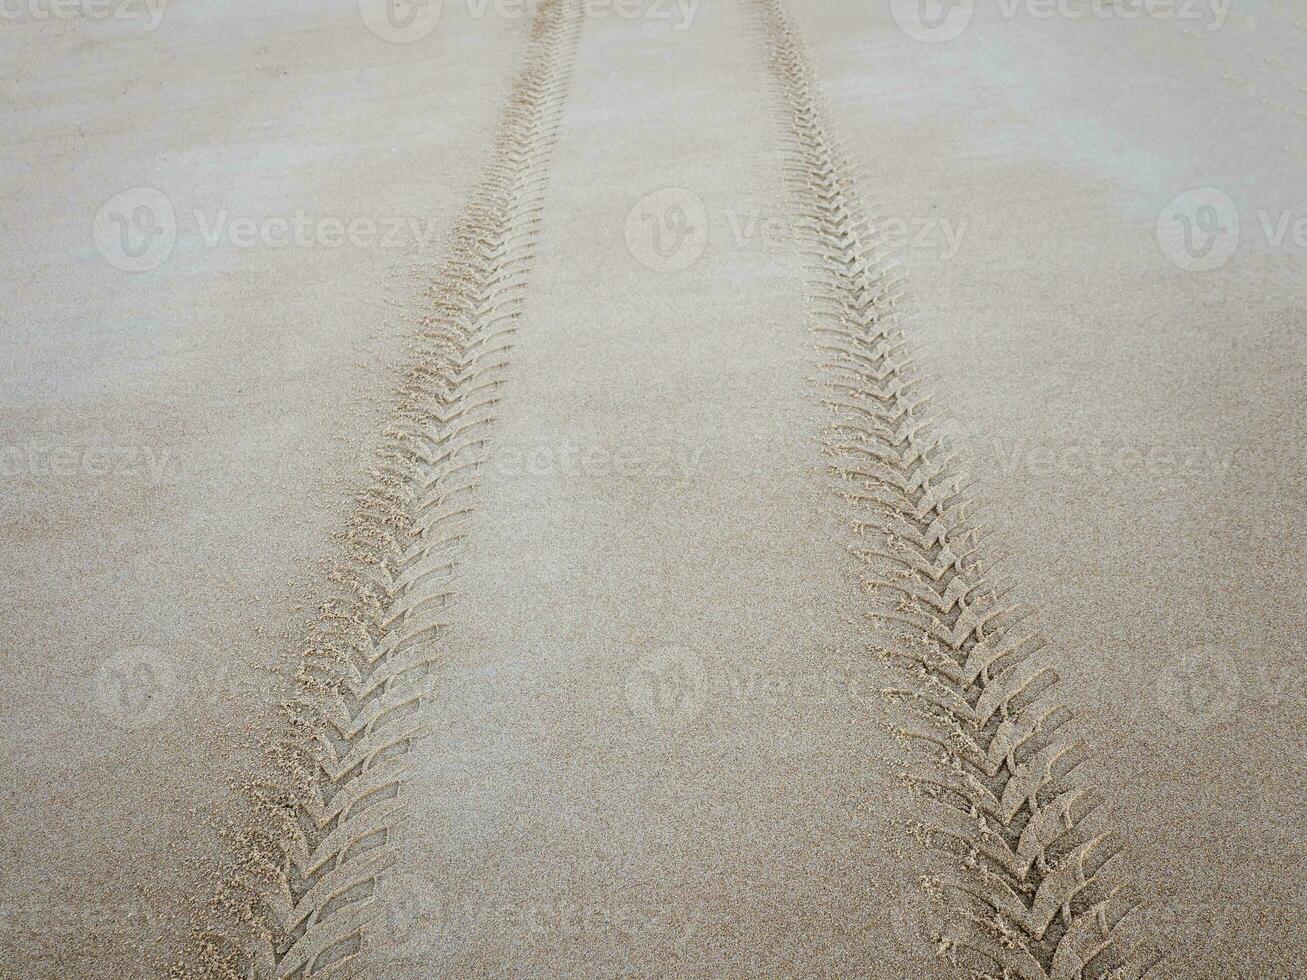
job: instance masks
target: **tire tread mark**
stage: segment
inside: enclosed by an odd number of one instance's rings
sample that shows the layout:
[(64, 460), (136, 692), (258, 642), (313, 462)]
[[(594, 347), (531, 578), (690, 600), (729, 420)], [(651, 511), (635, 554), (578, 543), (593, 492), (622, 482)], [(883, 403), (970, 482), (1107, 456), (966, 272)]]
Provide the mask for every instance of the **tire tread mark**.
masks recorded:
[(1032, 980), (1123, 980), (1148, 976), (1158, 963), (1128, 938), (1141, 902), (1132, 888), (1114, 882), (1120, 846), (1113, 832), (1090, 830), (1102, 799), (1074, 778), (1088, 751), (1071, 733), (1072, 713), (1055, 700), (1058, 674), (1037, 657), (1045, 642), (1033, 629), (1032, 612), (1014, 602), (1012, 583), (995, 575), (990, 535), (974, 518), (979, 505), (943, 430), (944, 415), (934, 407), (929, 381), (902, 326), (908, 314), (903, 283), (860, 200), (856, 174), (832, 136), (802, 41), (780, 0), (744, 0), (757, 13), (782, 130), (783, 176), (794, 204), (819, 356), (822, 400), (830, 416), (821, 443), (852, 540), (849, 549), (865, 566), (862, 585), (873, 603), (869, 616), (893, 641), (874, 651), (914, 683), (886, 694), (911, 708), (915, 721), (902, 735), (925, 754), (905, 779), (912, 790), (932, 800), (944, 826), (925, 828), (925, 837), (951, 864), (938, 952), (972, 977)]
[(348, 975), (365, 945), (369, 924), (377, 915), (379, 879), (400, 857), (395, 846), (408, 756), (425, 731), (422, 715), (457, 591), (453, 586), (469, 545), (467, 532), (502, 393), (536, 243), (553, 145), (556, 141), (582, 19), (578, 0), (542, 0), (534, 9), (525, 58), (498, 123), (491, 159), (473, 189), (443, 267), (423, 288), (426, 302), (374, 461), (344, 534), (346, 553), (331, 575), (330, 590), (312, 623), (295, 675), (295, 694), (284, 706), (284, 731), (267, 749), (275, 774), (246, 786), (269, 826), (243, 832), (233, 842), (236, 861), (218, 882), (215, 910), (238, 921), (237, 936), (213, 931), (197, 934), (191, 956), (173, 966), (173, 976), (301, 978)]

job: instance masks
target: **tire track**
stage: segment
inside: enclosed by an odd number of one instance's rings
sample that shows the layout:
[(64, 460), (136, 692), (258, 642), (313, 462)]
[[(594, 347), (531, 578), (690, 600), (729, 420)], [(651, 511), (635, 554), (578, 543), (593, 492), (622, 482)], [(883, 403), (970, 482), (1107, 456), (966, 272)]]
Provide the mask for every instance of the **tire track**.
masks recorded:
[(785, 176), (798, 216), (818, 346), (823, 404), (831, 417), (821, 436), (839, 505), (870, 601), (867, 615), (890, 645), (870, 648), (911, 683), (886, 693), (890, 700), (913, 708), (904, 738), (913, 748), (907, 786), (933, 804), (919, 834), (945, 863), (937, 952), (971, 977), (1083, 980), (1142, 978), (1157, 964), (1131, 936), (1138, 927), (1140, 901), (1131, 887), (1118, 882), (1120, 844), (1098, 815), (1103, 798), (1075, 775), (1089, 752), (1072, 731), (1073, 714), (1057, 700), (1058, 674), (1038, 656), (1045, 642), (1035, 631), (1031, 611), (1014, 600), (1012, 582), (995, 577), (992, 548), (956, 453), (950, 449), (903, 323), (905, 289), (860, 201), (852, 168), (832, 138), (802, 42), (780, 0), (744, 0), (757, 14), (782, 123)]
[(233, 930), (201, 930), (172, 972), (174, 976), (269, 976), (295, 978), (349, 973), (376, 912), (379, 877), (402, 857), (396, 836), (410, 750), (424, 734), (422, 719), (456, 594), (455, 577), (466, 555), (481, 469), (487, 459), (534, 252), (552, 148), (556, 138), (583, 18), (578, 0), (541, 0), (533, 13), (527, 52), (498, 125), (491, 158), (459, 222), (444, 267), (424, 290), (430, 305), (421, 319), (371, 471), (345, 531), (346, 552), (306, 639), (295, 675), (296, 695), (283, 706), (284, 728), (266, 747), (276, 774), (251, 786), (255, 807), (267, 820), (237, 836), (234, 865), (217, 885), (212, 912), (239, 925)]

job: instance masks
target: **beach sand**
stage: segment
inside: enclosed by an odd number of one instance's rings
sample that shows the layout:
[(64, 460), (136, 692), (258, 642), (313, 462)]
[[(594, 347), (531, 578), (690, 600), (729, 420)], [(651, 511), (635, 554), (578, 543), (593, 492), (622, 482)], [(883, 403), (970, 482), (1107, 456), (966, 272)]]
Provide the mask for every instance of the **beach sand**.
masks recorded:
[(825, 2), (434, 4), (387, 12), (379, 5), (175, 1), (112, 18), (17, 16), (0, 29), (6, 280), (3, 388), (3, 604), (13, 717), (0, 746), (8, 774), (0, 956), (5, 976), (1001, 976), (1041, 977), (1286, 978), (1306, 975), (1302, 531), (1307, 78), (1295, 62), (1303, 28), (1288, 4), (1266, 2), (1129, 17), (1123, 7)]

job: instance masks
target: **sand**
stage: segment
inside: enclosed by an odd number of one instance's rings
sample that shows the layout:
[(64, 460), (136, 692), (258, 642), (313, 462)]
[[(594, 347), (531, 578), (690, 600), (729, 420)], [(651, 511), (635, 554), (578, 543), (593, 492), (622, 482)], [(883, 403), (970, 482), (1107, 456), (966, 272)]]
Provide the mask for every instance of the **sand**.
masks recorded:
[[(1303, 798), (1302, 366), (1304, 94), (1293, 8), (1268, 2), (1127, 18), (1124, 8), (963, 3), (938, 24), (907, 5), (773, 3), (438, 5), (405, 26), (374, 6), (175, 2), (112, 19), (16, 17), (3, 26), (5, 272), (4, 607), (14, 713), (5, 738), (5, 976), (970, 976), (1057, 976), (1267, 977), (1305, 976)], [(980, 641), (1016, 651), (976, 674)], [(1040, 896), (1022, 909), (1013, 873)]]

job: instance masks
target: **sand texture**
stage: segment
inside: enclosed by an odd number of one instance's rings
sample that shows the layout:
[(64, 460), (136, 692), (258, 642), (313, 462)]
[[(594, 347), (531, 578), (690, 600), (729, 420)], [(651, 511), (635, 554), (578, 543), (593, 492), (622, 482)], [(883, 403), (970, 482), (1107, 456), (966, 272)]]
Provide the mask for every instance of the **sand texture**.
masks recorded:
[(993, 0), (631, 0), (230, 2), (24, 3), (0, 19), (4, 265), (0, 570), (12, 717), (3, 737), (0, 976), (20, 978), (843, 977), (996, 980), (1288, 980), (1307, 976), (1307, 637), (1302, 525), (1307, 286), (1307, 15), (1285, 0), (1171, 5)]

